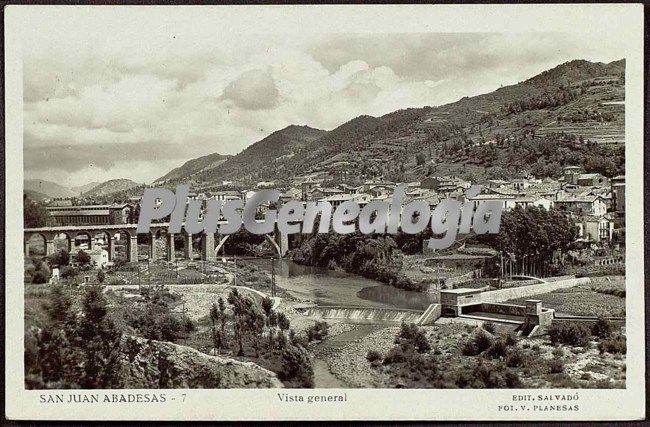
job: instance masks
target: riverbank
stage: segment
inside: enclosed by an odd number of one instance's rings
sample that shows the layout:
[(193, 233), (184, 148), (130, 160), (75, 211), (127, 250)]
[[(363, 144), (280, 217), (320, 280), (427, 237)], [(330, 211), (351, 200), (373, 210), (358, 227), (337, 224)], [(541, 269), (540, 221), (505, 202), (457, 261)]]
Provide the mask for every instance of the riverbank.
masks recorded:
[(402, 272), (404, 256), (391, 236), (366, 235), (357, 233), (339, 235), (333, 233), (310, 236), (303, 240), (298, 247), (294, 248), (289, 254), (290, 259), (299, 264), (335, 270), (339, 269), (401, 289), (423, 292), (428, 290), (428, 286), (422, 283), (412, 281)]
[[(423, 311), (432, 303), (438, 300), (438, 293), (425, 293), (403, 290), (347, 272), (302, 265), (287, 259), (276, 261), (275, 267), (276, 289), (281, 289), (291, 296), (289, 300), (299, 306), (355, 306), (373, 308), (403, 308)], [(254, 260), (249, 259), (243, 262), (255, 265), (266, 274), (270, 274), (270, 265), (266, 259)]]

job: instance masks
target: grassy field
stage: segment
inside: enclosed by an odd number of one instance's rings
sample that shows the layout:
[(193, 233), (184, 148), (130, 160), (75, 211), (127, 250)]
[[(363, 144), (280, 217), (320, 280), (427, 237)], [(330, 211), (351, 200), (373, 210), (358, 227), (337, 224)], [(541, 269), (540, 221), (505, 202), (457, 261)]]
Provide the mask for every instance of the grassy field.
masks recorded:
[(558, 290), (549, 293), (541, 294), (519, 299), (510, 300), (509, 303), (521, 304), (528, 299), (536, 299), (541, 301), (544, 307), (555, 309), (558, 314), (563, 314), (587, 316), (621, 317), (625, 316), (625, 298), (609, 293), (609, 289), (618, 289), (624, 292), (624, 281), (623, 284), (615, 285), (611, 283), (601, 284), (594, 284)]

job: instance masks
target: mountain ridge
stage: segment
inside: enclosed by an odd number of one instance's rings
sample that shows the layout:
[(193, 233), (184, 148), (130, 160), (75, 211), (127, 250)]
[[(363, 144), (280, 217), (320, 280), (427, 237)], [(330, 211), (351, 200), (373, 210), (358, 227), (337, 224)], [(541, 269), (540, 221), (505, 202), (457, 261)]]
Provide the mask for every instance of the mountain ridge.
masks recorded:
[[(425, 163), (455, 160), (442, 151), (445, 145), (490, 143), (507, 135), (518, 137), (532, 131), (538, 135), (573, 134), (593, 141), (618, 144), (624, 140), (624, 84), (625, 59), (603, 63), (577, 59), (565, 62), (516, 84), (502, 87), (488, 93), (462, 98), (455, 102), (435, 107), (406, 108), (377, 117), (366, 115), (358, 116), (327, 132), (306, 126), (290, 125), (254, 143), (214, 168), (204, 169), (201, 174), (192, 177), (191, 184), (199, 188), (218, 185), (222, 180), (237, 181), (250, 185), (263, 180), (287, 180), (298, 175), (323, 175), (332, 179), (339, 177), (345, 179), (377, 176), (390, 177), (401, 177), (408, 164), (414, 172), (405, 174), (404, 179), (419, 179), (428, 173), (417, 158), (425, 157)], [(471, 160), (460, 160), (464, 170)], [(177, 181), (183, 181), (186, 177), (179, 177)]]

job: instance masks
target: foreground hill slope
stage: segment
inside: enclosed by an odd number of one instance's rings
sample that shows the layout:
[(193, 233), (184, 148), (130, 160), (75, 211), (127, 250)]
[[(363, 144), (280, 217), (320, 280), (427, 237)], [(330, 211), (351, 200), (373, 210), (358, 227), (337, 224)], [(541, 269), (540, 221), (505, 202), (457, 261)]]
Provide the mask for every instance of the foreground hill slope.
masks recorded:
[(143, 389), (154, 388), (210, 388), (214, 389), (233, 388), (281, 388), (285, 386), (277, 378), (276, 374), (251, 362), (243, 362), (223, 357), (207, 355), (192, 348), (171, 343), (146, 339), (138, 337), (127, 336), (125, 346), (128, 350), (128, 354), (123, 354), (120, 364), (125, 371), (125, 388)]

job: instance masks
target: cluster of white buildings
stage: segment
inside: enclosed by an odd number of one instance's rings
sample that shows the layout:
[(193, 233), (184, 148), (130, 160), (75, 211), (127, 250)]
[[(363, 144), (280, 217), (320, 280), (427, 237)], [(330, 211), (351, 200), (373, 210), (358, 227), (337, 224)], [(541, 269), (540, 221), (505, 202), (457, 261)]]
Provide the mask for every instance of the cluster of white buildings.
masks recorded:
[[(549, 210), (553, 208), (563, 211), (574, 221), (581, 241), (594, 244), (611, 241), (615, 227), (624, 227), (625, 181), (624, 175), (609, 179), (599, 173), (585, 173), (580, 167), (566, 166), (562, 178), (556, 179), (547, 178), (539, 179), (533, 177), (507, 180), (486, 180), (482, 185), (480, 194), (466, 199), (466, 190), (473, 184), (456, 176), (440, 176), (428, 177), (420, 181), (407, 183), (406, 197), (403, 204), (416, 200), (425, 200), (433, 211), (442, 199), (450, 198), (464, 202), (471, 201), (477, 205), (483, 201), (500, 201), (506, 211), (518, 207), (536, 206)], [(396, 183), (382, 180), (367, 181), (357, 186), (346, 184), (327, 185), (325, 180), (311, 177), (297, 177), (288, 188), (277, 188), (283, 191), (280, 203), (291, 200), (314, 201), (327, 201), (335, 208), (350, 199), (362, 206), (372, 201), (377, 200), (390, 202)], [(241, 191), (233, 190), (219, 190), (190, 193), (189, 198), (203, 200), (214, 199), (225, 201), (241, 199), (248, 200), (258, 189), (274, 187), (274, 182), (260, 182), (253, 189)], [(269, 206), (262, 206), (261, 211), (265, 210)]]

